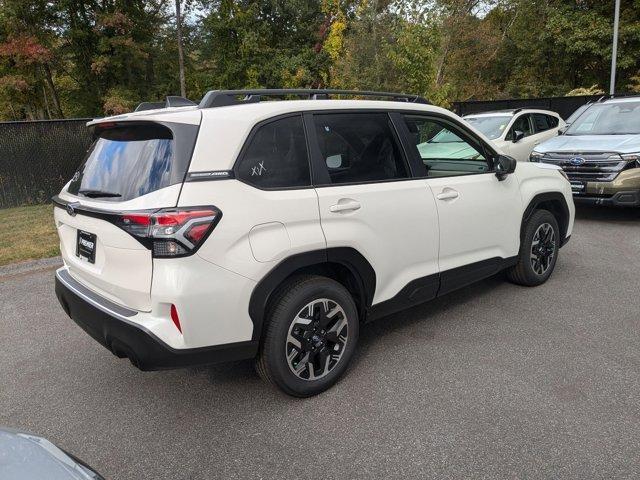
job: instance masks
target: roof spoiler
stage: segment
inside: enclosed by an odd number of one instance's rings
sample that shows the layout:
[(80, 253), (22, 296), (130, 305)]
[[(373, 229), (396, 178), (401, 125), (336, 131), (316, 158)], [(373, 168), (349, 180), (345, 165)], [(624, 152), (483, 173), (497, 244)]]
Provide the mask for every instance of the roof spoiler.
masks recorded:
[(165, 102), (143, 102), (138, 105), (134, 111), (136, 112), (149, 110), (176, 107), (195, 106), (199, 104), (190, 100), (186, 98), (178, 96), (167, 96)]

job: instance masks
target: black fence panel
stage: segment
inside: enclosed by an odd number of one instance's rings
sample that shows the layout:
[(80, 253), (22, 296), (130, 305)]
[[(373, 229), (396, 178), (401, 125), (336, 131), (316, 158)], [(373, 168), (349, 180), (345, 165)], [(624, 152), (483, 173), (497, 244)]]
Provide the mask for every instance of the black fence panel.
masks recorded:
[(453, 102), (454, 111), (461, 116), (473, 113), (520, 108), (538, 108), (553, 111), (557, 113), (564, 119), (568, 118), (577, 108), (589, 102), (594, 102), (603, 97), (603, 95), (586, 95), (584, 96), (552, 97), (529, 99), (511, 99), (501, 100), (479, 101)]
[(51, 197), (59, 192), (61, 188), (72, 176), (82, 161), (91, 142), (91, 137), (85, 123), (91, 119), (18, 122), (0, 122), (0, 208), (48, 202)]

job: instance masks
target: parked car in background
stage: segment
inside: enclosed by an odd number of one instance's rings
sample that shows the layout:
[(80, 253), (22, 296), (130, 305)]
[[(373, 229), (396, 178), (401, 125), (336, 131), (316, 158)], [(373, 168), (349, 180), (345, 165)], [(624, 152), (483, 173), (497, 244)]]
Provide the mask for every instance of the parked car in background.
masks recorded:
[[(304, 397), (329, 389), (346, 369), (356, 349), (360, 324), (448, 293), (505, 269), (512, 282), (530, 287), (544, 283), (552, 273), (561, 248), (571, 236), (574, 212), (570, 186), (560, 167), (519, 163), (503, 154), (455, 114), (410, 95), (367, 93), (395, 101), (328, 100), (336, 91), (283, 90), (211, 91), (199, 105), (138, 112), (89, 122), (97, 140), (83, 165), (53, 201), (64, 266), (56, 272), (56, 292), (61, 305), (73, 320), (117, 356), (130, 358), (137, 367), (146, 370), (255, 358), (257, 373), (289, 394)], [(260, 101), (285, 95), (303, 96), (304, 100)]]
[(28, 432), (0, 427), (0, 479), (7, 480), (105, 480), (96, 471), (77, 458), (61, 449), (46, 439)]
[(560, 166), (570, 178), (575, 201), (620, 206), (640, 206), (640, 96), (610, 99), (593, 104), (573, 122), (563, 135), (550, 139), (536, 147), (531, 155), (531, 161), (548, 163)]
[(574, 123), (576, 119), (582, 115), (592, 104), (592, 102), (589, 102), (583, 105), (582, 105), (575, 110), (565, 121), (565, 125), (559, 129), (559, 133), (564, 133), (572, 123)]
[(534, 109), (516, 109), (467, 115), (464, 119), (491, 140), (501, 152), (514, 158), (519, 161), (528, 161), (531, 152), (536, 145), (548, 139), (558, 135), (558, 130), (566, 124), (557, 113), (551, 111)]

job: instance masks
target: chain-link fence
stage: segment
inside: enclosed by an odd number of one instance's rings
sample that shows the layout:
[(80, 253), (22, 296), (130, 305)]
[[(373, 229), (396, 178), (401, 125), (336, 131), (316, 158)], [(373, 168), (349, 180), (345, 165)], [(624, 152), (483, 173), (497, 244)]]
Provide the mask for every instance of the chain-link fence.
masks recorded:
[(85, 123), (91, 119), (74, 119), (66, 120), (15, 122), (0, 122), (0, 208), (23, 205), (44, 203), (49, 201), (73, 175), (75, 171), (82, 161), (91, 142), (91, 137)]

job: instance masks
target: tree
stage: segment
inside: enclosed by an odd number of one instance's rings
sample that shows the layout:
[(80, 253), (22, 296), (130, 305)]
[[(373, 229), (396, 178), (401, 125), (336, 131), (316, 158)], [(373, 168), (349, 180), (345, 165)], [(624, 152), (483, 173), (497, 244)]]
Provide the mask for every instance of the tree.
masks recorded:
[(207, 9), (199, 28), (202, 41), (199, 56), (199, 83), (209, 88), (284, 87), (316, 86), (322, 84), (329, 65), (329, 56), (323, 51), (317, 51), (318, 33), (325, 18), (320, 3), (303, 0), (288, 0), (284, 1), (270, 0), (215, 0)]
[(28, 5), (18, 0), (5, 0), (2, 4), (2, 12), (0, 32), (0, 95), (14, 116), (23, 116), (27, 118), (60, 117), (64, 116), (54, 78), (53, 66), (57, 61), (57, 44), (55, 36), (50, 33), (48, 29), (55, 21), (55, 10), (49, 2), (41, 0)]
[[(70, 116), (93, 116), (130, 111), (139, 102), (177, 93), (197, 99), (211, 88), (304, 87), (335, 87), (412, 92), (426, 96), (444, 107), (456, 100), (563, 95), (580, 88), (608, 89), (613, 10), (613, 1), (589, 0), (112, 0), (0, 0), (0, 119), (28, 119)], [(618, 82), (620, 91), (640, 92), (640, 0), (623, 1), (620, 19)]]

